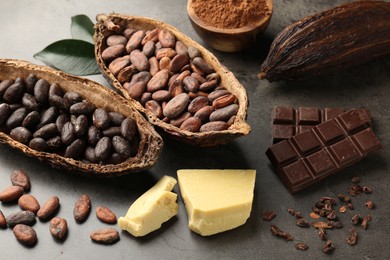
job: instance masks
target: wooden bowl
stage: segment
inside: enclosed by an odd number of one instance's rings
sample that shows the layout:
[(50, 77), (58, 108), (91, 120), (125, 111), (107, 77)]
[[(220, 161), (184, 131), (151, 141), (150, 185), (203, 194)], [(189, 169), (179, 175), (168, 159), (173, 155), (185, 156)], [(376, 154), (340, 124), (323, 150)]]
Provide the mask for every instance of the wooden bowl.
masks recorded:
[(224, 52), (237, 52), (246, 49), (255, 43), (259, 34), (264, 31), (267, 27), (270, 21), (272, 15), (273, 7), (272, 0), (266, 0), (266, 4), (268, 7), (268, 11), (262, 19), (258, 21), (257, 25), (247, 26), (235, 29), (223, 29), (215, 27), (208, 25), (201, 20), (196, 14), (192, 6), (192, 0), (188, 0), (187, 9), (188, 15), (190, 19), (192, 25), (194, 29), (199, 36), (206, 44), (210, 46), (214, 49)]

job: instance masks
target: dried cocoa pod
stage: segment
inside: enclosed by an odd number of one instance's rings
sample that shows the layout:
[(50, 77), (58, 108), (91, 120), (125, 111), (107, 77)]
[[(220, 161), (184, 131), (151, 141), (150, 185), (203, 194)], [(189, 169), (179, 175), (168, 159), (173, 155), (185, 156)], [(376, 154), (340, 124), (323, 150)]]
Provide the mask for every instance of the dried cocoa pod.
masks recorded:
[[(200, 45), (170, 25), (159, 21), (143, 17), (136, 17), (113, 13), (109, 15), (101, 14), (97, 15), (94, 36), (96, 60), (103, 74), (115, 88), (121, 92), (125, 98), (129, 99), (136, 109), (146, 116), (150, 123), (159, 127), (170, 135), (181, 141), (201, 146), (213, 146), (226, 143), (237, 137), (247, 135), (250, 131), (250, 127), (246, 122), (246, 116), (248, 101), (245, 89), (228, 69), (219, 62), (215, 56)], [(148, 57), (150, 66), (149, 71), (156, 79), (151, 82), (147, 80), (147, 91), (140, 87), (133, 90), (131, 83), (121, 83), (109, 69), (107, 64), (101, 55), (107, 47), (106, 39), (116, 32), (123, 32), (128, 28), (133, 28), (139, 31), (144, 30), (146, 38), (132, 50), (137, 49), (148, 55), (150, 46), (143, 51), (148, 41), (155, 41), (148, 37), (154, 30), (159, 29), (158, 41), (155, 45), (155, 52)], [(186, 114), (189, 102), (185, 102), (184, 110), (171, 107), (169, 102), (186, 92), (191, 88), (191, 99), (201, 95), (208, 95), (212, 88), (216, 88), (220, 84), (236, 97), (239, 108), (233, 124), (214, 123), (203, 128), (204, 132), (193, 132), (180, 129), (182, 121), (181, 115)], [(156, 113), (157, 109), (147, 109), (145, 105), (152, 97), (152, 92), (164, 89), (170, 92), (171, 96), (169, 101), (164, 100), (158, 101), (162, 108), (165, 115), (161, 117), (161, 113)], [(194, 74), (193, 78), (199, 82), (199, 86), (193, 82), (188, 82), (185, 90), (183, 81), (185, 77), (191, 76)], [(156, 77), (164, 69), (169, 71), (169, 79)], [(149, 102), (147, 108), (154, 108), (153, 103)], [(205, 83), (202, 90), (198, 89), (200, 85)], [(206, 80), (210, 72), (212, 75)], [(206, 119), (201, 121), (207, 123)], [(175, 74), (183, 75), (181, 77)]]
[[(103, 108), (109, 111), (120, 113), (126, 117), (134, 119), (138, 129), (137, 139), (139, 140), (139, 147), (134, 155), (118, 165), (106, 164), (92, 164), (70, 158), (53, 153), (37, 151), (15, 140), (9, 136), (9, 132), (0, 131), (0, 143), (4, 143), (26, 155), (48, 163), (55, 167), (63, 169), (74, 170), (84, 175), (108, 177), (117, 176), (131, 172), (144, 170), (151, 167), (155, 164), (162, 149), (163, 144), (162, 139), (148, 122), (130, 103), (130, 102), (113, 91), (94, 82), (87, 79), (82, 79), (48, 67), (36, 65), (23, 61), (18, 60), (0, 59), (0, 79), (9, 78), (14, 79), (18, 77), (25, 79), (32, 73), (39, 79), (34, 89), (34, 96), (40, 104), (44, 103), (48, 104), (50, 84), (57, 83), (66, 93), (63, 97), (65, 103), (70, 107), (78, 104), (84, 99), (90, 100), (90, 105), (81, 104), (85, 107), (76, 108), (76, 112), (84, 109), (88, 112), (91, 105), (96, 108)], [(48, 124), (50, 131), (43, 133), (44, 138), (57, 138), (59, 131), (59, 126), (70, 120), (69, 118), (59, 117), (55, 123)], [(19, 122), (7, 122), (15, 128), (19, 126)], [(18, 118), (25, 118), (24, 111)], [(37, 89), (38, 83), (40, 87)], [(56, 122), (60, 120), (64, 122)]]
[(344, 4), (331, 9), (305, 18), (287, 27), (277, 35), (271, 46), (268, 56), (262, 65), (259, 77), (270, 81), (302, 79), (339, 70), (359, 64), (390, 54), (390, 3), (381, 1), (357, 1)]

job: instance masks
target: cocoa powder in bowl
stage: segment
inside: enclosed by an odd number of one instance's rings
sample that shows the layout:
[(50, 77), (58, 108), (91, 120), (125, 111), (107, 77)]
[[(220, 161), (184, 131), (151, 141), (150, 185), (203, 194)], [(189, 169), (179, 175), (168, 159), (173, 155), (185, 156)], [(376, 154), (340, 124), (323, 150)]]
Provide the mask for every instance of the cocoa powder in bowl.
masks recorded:
[(254, 26), (267, 15), (270, 11), (266, 1), (262, 0), (192, 0), (192, 8), (194, 9), (195, 13), (205, 24), (222, 29), (234, 29), (249, 26)]

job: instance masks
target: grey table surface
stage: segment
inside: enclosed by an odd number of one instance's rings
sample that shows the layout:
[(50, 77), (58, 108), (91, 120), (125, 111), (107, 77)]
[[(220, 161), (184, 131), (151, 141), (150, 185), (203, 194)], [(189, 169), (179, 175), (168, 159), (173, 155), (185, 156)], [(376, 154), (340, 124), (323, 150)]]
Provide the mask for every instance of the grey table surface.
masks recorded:
[[(165, 146), (158, 163), (150, 170), (108, 180), (82, 177), (66, 171), (54, 169), (22, 154), (4, 145), (0, 145), (0, 190), (10, 185), (9, 174), (16, 169), (23, 169), (30, 175), (32, 186), (31, 192), (42, 204), (49, 196), (56, 195), (60, 198), (61, 208), (57, 215), (68, 219), (69, 233), (65, 242), (56, 242), (49, 233), (48, 223), (39, 221), (34, 226), (40, 242), (33, 248), (26, 248), (17, 242), (10, 229), (0, 230), (0, 259), (218, 259), (282, 259), (286, 258), (385, 259), (390, 253), (389, 241), (390, 237), (389, 210), (390, 200), (389, 151), (390, 139), (390, 58), (383, 59), (338, 73), (304, 81), (271, 83), (259, 80), (256, 76), (268, 50), (270, 43), (277, 33), (294, 21), (312, 13), (326, 9), (347, 1), (274, 0), (274, 14), (268, 29), (257, 46), (242, 53), (227, 54), (211, 50), (237, 77), (246, 88), (249, 98), (248, 121), (252, 128), (250, 135), (223, 146), (212, 148), (200, 148), (178, 143), (164, 136)], [(98, 221), (93, 211), (100, 205), (108, 206), (119, 216), (124, 215), (131, 203), (165, 174), (176, 177), (176, 170), (185, 168), (248, 168), (257, 170), (255, 194), (251, 215), (246, 224), (231, 231), (208, 237), (202, 237), (187, 229), (187, 217), (182, 199), (178, 198), (179, 214), (168, 222), (159, 230), (143, 238), (135, 238), (122, 231), (120, 242), (110, 246), (104, 246), (92, 243), (89, 237), (90, 231), (109, 226)], [(265, 155), (265, 151), (270, 143), (270, 125), (271, 109), (276, 105), (331, 107), (368, 107), (372, 112), (374, 128), (383, 145), (383, 150), (296, 195), (290, 195), (274, 173)], [(186, 14), (186, 1), (172, 0), (159, 1), (145, 0), (80, 1), (72, 0), (53, 1), (49, 0), (2, 0), (0, 4), (0, 22), (1, 28), (0, 57), (26, 60), (42, 65), (32, 55), (52, 42), (70, 37), (70, 26), (71, 16), (85, 14), (94, 20), (96, 14), (113, 12), (151, 17), (171, 24), (198, 42), (204, 44), (192, 28)], [(292, 207), (302, 212), (307, 219), (312, 205), (322, 196), (335, 196), (339, 193), (346, 193), (353, 176), (359, 176), (362, 184), (373, 187), (374, 193), (353, 198), (356, 209), (339, 215), (346, 226), (342, 229), (329, 231), (328, 236), (336, 246), (335, 252), (329, 257), (321, 252), (323, 242), (318, 237), (315, 228), (303, 229), (295, 226), (294, 218), (287, 213), (287, 208)], [(354, 213), (371, 214), (373, 219), (367, 230), (357, 227), (359, 238), (357, 246), (350, 246), (344, 241), (351, 226), (350, 219)], [(73, 205), (82, 193), (88, 194), (92, 201), (92, 212), (85, 223), (77, 224), (72, 217)], [(260, 219), (263, 209), (273, 209), (278, 216), (271, 222), (294, 235), (295, 241), (286, 242), (271, 235), (269, 230), (270, 224)], [(5, 215), (19, 210), (17, 205), (0, 204), (0, 208)], [(304, 252), (296, 250), (293, 245), (297, 242), (306, 242), (310, 249)], [(370, 212), (363, 204), (370, 198), (378, 206)], [(90, 78), (108, 87), (109, 85), (100, 74)]]

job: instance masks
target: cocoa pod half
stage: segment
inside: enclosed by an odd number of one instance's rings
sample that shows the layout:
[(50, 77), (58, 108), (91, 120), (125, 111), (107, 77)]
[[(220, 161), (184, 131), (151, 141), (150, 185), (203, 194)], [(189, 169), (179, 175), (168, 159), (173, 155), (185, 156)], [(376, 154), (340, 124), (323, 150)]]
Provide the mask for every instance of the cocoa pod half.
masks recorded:
[(271, 46), (268, 56), (261, 66), (261, 70), (258, 76), (271, 82), (281, 80), (289, 80), (309, 78), (318, 75), (336, 71), (357, 65), (390, 54), (390, 3), (379, 1), (358, 1), (344, 4), (331, 9), (305, 18), (287, 27), (277, 35)]

